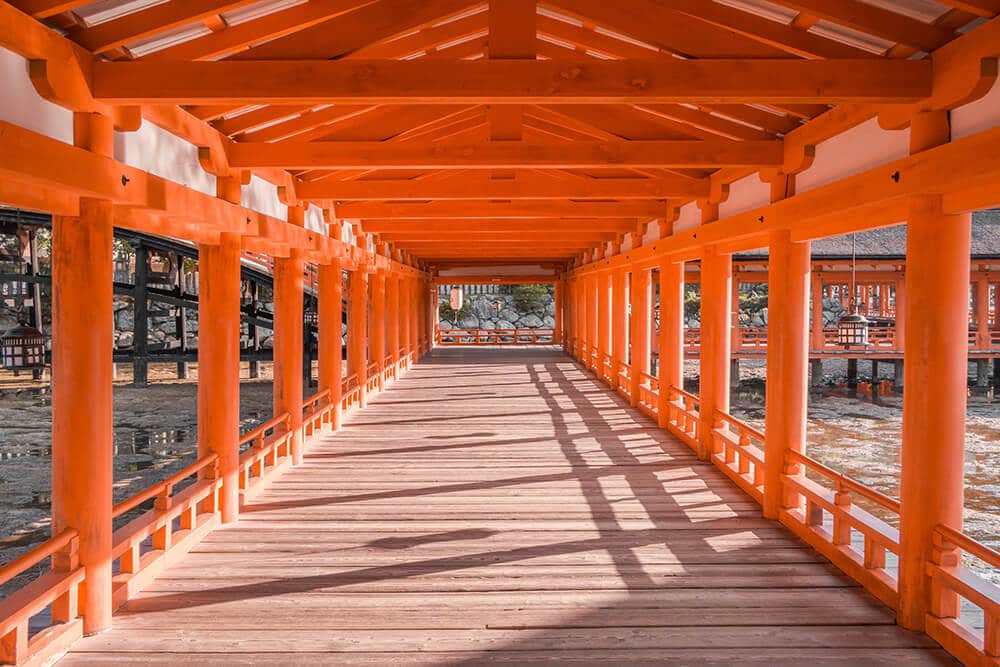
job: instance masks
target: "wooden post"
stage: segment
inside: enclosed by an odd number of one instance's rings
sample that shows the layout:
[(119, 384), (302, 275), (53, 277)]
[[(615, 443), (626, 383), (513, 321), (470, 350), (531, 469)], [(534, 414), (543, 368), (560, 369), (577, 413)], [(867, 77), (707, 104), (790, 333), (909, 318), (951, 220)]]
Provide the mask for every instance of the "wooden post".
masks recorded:
[[(110, 627), (112, 611), (113, 401), (112, 383), (113, 317), (113, 207), (111, 201), (80, 198), (80, 217), (55, 217), (53, 221), (52, 288), (52, 530), (55, 536), (70, 527), (79, 531), (79, 563), (87, 569), (87, 587), (80, 603), (84, 634), (91, 635)], [(96, 114), (74, 113), (74, 145), (109, 158), (113, 152), (113, 131), (110, 119)]]
[(391, 357), (394, 367), (398, 369), (400, 358), (399, 352), (400, 342), (400, 303), (399, 276), (394, 273), (386, 273), (386, 299), (387, 337), (388, 353)]
[(812, 273), (811, 286), (812, 303), (810, 337), (810, 346), (812, 350), (821, 351), (825, 348), (825, 343), (823, 309), (823, 300), (824, 302), (822, 276), (817, 273)]
[[(963, 516), (963, 473), (968, 352), (967, 341), (971, 222), (970, 214), (944, 215), (940, 196), (926, 196), (913, 199), (908, 220), (906, 259), (905, 349), (915, 353), (907, 357), (904, 370), (906, 386), (920, 390), (904, 392), (902, 451), (898, 623), (908, 629), (923, 630), (932, 595), (954, 595), (932, 590), (926, 570), (933, 548), (933, 531), (939, 523), (961, 531)], [(911, 125), (911, 154), (949, 141), (950, 130), (946, 111), (916, 114)]]
[(554, 308), (554, 316), (553, 335), (552, 340), (554, 345), (563, 346), (563, 314), (562, 310), (564, 306), (564, 284), (560, 276), (555, 282), (553, 290)]
[(321, 392), (329, 389), (332, 408), (332, 427), (335, 431), (341, 427), (342, 413), (341, 405), (343, 372), (342, 357), (342, 310), (343, 296), (341, 263), (338, 258), (327, 264), (319, 265), (318, 285), (319, 351), (319, 388)]
[[(113, 439), (112, 414), (113, 281), (112, 270), (112, 205), (110, 201), (80, 199), (80, 218), (53, 218), (52, 291), (52, 531), (54, 536), (71, 527), (80, 534), (79, 561), (87, 570), (86, 592), (80, 602), (85, 634), (93, 634), (108, 628), (111, 624)], [(105, 119), (94, 117), (93, 124), (103, 123)]]
[(626, 290), (626, 272), (621, 269), (615, 269), (612, 275), (613, 294), (612, 299), (613, 336), (612, 345), (612, 363), (614, 376), (612, 382), (612, 387), (617, 389), (620, 385), (619, 366), (628, 360), (629, 338), (627, 334), (628, 324), (628, 300)]
[(411, 293), (412, 289), (412, 280), (407, 276), (400, 277), (399, 303), (400, 333), (400, 343), (404, 351), (404, 355), (403, 366), (408, 369), (410, 365), (410, 355), (412, 352), (411, 329), (411, 323), (412, 317), (411, 313), (412, 305)]
[[(370, 344), (369, 355), (369, 364), (374, 363), (377, 369), (381, 371), (385, 355), (386, 329), (385, 317), (386, 313), (386, 275), (384, 271), (377, 271), (373, 276), (371, 288), (371, 314), (372, 320), (369, 327), (369, 340)], [(378, 388), (380, 392), (383, 388), (383, 376), (380, 372), (378, 378)]]
[(146, 246), (138, 242), (135, 246), (135, 281), (133, 289), (133, 385), (137, 387), (144, 387), (148, 385), (148, 300), (147, 296), (148, 282), (148, 252)]
[(684, 263), (665, 260), (659, 265), (660, 287), (660, 320), (658, 377), (659, 385), (658, 408), (658, 422), (661, 428), (665, 428), (669, 421), (669, 402), (671, 386), (683, 389), (684, 339)]
[(364, 268), (360, 267), (351, 274), (349, 287), (350, 297), (350, 303), (348, 339), (348, 372), (357, 376), (359, 392), (359, 407), (367, 407), (367, 370), (368, 348), (367, 330), (368, 288), (368, 276)]
[(987, 276), (977, 277), (976, 284), (975, 303), (976, 307), (975, 314), (976, 328), (976, 348), (983, 350), (989, 349), (991, 344), (991, 334), (989, 324), (989, 298), (990, 288)]
[(239, 509), (239, 435), (240, 361), (241, 241), (238, 235), (223, 232), (217, 245), (199, 245), (199, 263), (200, 285), (198, 308), (199, 331), (198, 344), (198, 442), (199, 458), (213, 452), (218, 455), (218, 471), (223, 481), (219, 497), (219, 504), (222, 523), (228, 523), (236, 520)]
[(642, 383), (642, 373), (648, 374), (650, 369), (650, 282), (651, 278), (649, 269), (637, 269), (632, 270), (630, 283), (631, 297), (631, 320), (629, 330), (629, 336), (631, 344), (630, 373), (630, 402), (633, 407), (639, 406), (640, 400), (640, 387)]
[[(611, 272), (604, 272), (595, 277), (597, 288), (597, 323), (598, 327), (597, 338), (598, 351), (597, 368), (598, 379), (603, 379), (604, 371), (604, 358), (606, 354), (610, 353), (612, 341), (611, 324), (612, 320), (611, 311)], [(612, 369), (612, 377), (607, 380), (613, 384), (614, 369)]]
[(729, 329), (731, 323), (732, 273), (731, 255), (718, 252), (715, 248), (706, 248), (701, 261), (701, 310), (700, 379), (700, 425), (701, 445), (699, 456), (704, 459), (709, 459), (712, 451), (712, 433), (714, 425), (714, 414), (716, 410), (729, 412), (729, 392), (731, 341)]
[[(785, 456), (787, 450), (801, 452), (805, 450), (808, 388), (809, 331), (808, 326), (810, 275), (810, 242), (792, 242), (789, 231), (784, 230), (771, 233), (769, 253), (768, 318), (768, 351), (766, 371), (765, 446), (765, 477), (763, 511), (766, 518), (777, 519), (780, 508), (794, 506), (798, 502), (795, 494), (783, 501), (782, 474), (786, 471)], [(788, 473), (798, 473), (797, 466), (788, 467)]]
[(303, 459), (302, 416), (303, 388), (303, 289), (304, 263), (299, 250), (292, 249), (288, 258), (275, 258), (274, 263), (274, 395), (274, 415), (290, 414), (291, 446), (293, 464), (299, 464)]

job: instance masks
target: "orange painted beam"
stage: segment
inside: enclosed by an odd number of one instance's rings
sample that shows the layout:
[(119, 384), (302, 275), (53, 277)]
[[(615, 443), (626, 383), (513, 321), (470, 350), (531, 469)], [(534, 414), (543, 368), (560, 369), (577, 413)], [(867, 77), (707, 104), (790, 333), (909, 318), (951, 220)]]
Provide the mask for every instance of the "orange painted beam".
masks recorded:
[(98, 61), (91, 64), (93, 97), (111, 104), (257, 104), (280, 103), (349, 104), (431, 103), (436, 104), (534, 104), (727, 103), (768, 102), (818, 104), (854, 102), (883, 103), (916, 102), (931, 95), (933, 70), (930, 61), (894, 60), (801, 60), (791, 59), (606, 61), (591, 59), (570, 62), (506, 60), (455, 61), (414, 59), (405, 61), (380, 60), (250, 61), (185, 62), (181, 61)]
[(366, 220), (375, 219), (442, 219), (451, 218), (492, 220), (554, 217), (577, 218), (654, 218), (662, 214), (663, 206), (655, 202), (632, 200), (620, 202), (588, 202), (537, 200), (524, 200), (512, 202), (477, 202), (455, 201), (388, 203), (370, 202), (341, 204), (335, 207), (336, 215), (341, 218)]
[(457, 218), (453, 219), (400, 219), (370, 219), (363, 222), (364, 229), (373, 233), (389, 234), (394, 233), (423, 233), (429, 236), (436, 234), (475, 233), (521, 233), (548, 229), (555, 233), (562, 231), (591, 232), (626, 232), (635, 229), (636, 219), (632, 218), (625, 219), (611, 218), (592, 219), (582, 218), (519, 218), (501, 220)]
[(654, 199), (677, 198), (682, 199), (708, 197), (708, 182), (679, 177), (639, 178), (585, 178), (570, 180), (558, 179), (534, 173), (519, 173), (511, 179), (492, 179), (483, 174), (467, 173), (436, 180), (391, 180), (321, 181), (301, 183), (296, 186), (297, 197), (307, 200), (322, 200), (349, 201), (372, 200), (415, 201), (458, 199), (472, 200), (549, 199)]
[(481, 144), (418, 145), (363, 142), (312, 142), (290, 141), (273, 144), (239, 143), (229, 148), (229, 165), (234, 168), (275, 167), (290, 169), (378, 169), (395, 170), (552, 168), (559, 169), (644, 168), (713, 168), (731, 166), (781, 166), (784, 156), (781, 143), (774, 141), (717, 141), (655, 141), (577, 142), (562, 144), (510, 141)]

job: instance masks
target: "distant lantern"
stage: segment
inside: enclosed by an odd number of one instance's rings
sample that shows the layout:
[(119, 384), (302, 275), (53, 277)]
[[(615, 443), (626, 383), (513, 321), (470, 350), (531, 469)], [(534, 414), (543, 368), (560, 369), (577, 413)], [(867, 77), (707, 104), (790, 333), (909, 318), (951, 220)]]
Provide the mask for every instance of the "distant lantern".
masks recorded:
[(457, 311), (461, 310), (463, 303), (463, 293), (460, 287), (453, 287), (450, 291), (450, 306), (452, 310)]
[(869, 321), (863, 316), (855, 312), (845, 315), (838, 320), (837, 327), (837, 342), (846, 349), (852, 347), (859, 346), (863, 347), (868, 345), (869, 341)]
[(852, 263), (851, 296), (849, 312), (838, 320), (837, 327), (837, 342), (846, 349), (857, 346), (866, 347), (869, 342), (869, 322), (867, 318), (860, 314), (856, 298), (856, 235), (852, 235)]
[(34, 327), (22, 323), (0, 336), (0, 353), (3, 367), (16, 371), (43, 368), (45, 364), (45, 354), (46, 338), (44, 334)]

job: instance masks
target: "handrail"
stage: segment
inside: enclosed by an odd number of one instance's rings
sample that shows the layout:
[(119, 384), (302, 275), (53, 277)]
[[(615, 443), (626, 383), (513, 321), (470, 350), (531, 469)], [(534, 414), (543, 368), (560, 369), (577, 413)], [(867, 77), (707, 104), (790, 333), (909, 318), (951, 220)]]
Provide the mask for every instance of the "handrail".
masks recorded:
[(66, 529), (56, 536), (49, 539), (0, 568), (0, 584), (1, 586), (30, 568), (63, 549), (80, 536), (75, 529)]
[(169, 493), (173, 486), (188, 477), (215, 463), (218, 459), (218, 454), (210, 453), (162, 481), (150, 487), (115, 505), (112, 510), (112, 517), (116, 518), (143, 503), (164, 493)]
[(762, 441), (766, 439), (763, 432), (759, 430), (723, 411), (716, 409), (716, 420), (725, 422), (733, 427), (738, 431), (745, 432), (749, 435)]
[(309, 408), (317, 405), (326, 400), (329, 400), (331, 393), (331, 389), (327, 388), (312, 395), (303, 401), (301, 408), (304, 411)]
[(954, 545), (967, 553), (984, 562), (992, 567), (1000, 569), (1000, 553), (990, 547), (975, 540), (961, 532), (939, 523), (935, 530), (944, 540)]
[(279, 415), (266, 422), (263, 423), (240, 437), (239, 443), (241, 446), (251, 443), (259, 437), (269, 431), (275, 428), (282, 423), (287, 424), (291, 418), (290, 414), (286, 412)]
[(884, 508), (894, 513), (898, 514), (900, 510), (900, 505), (899, 501), (835, 470), (809, 457), (800, 451), (786, 450), (785, 455), (786, 461), (802, 464), (830, 479), (844, 489), (853, 491)]

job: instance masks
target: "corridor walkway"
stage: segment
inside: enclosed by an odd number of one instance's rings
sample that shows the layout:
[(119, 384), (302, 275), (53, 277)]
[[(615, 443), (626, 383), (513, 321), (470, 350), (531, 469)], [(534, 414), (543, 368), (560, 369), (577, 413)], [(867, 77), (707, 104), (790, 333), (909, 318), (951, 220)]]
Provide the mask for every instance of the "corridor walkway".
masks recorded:
[(438, 349), (360, 412), (351, 415), (344, 430), (316, 441), (303, 465), (284, 474), (247, 505), (237, 524), (218, 530), (117, 613), (112, 631), (78, 642), (62, 664), (473, 664), (491, 661), (525, 664), (552, 661), (575, 663), (783, 664), (953, 664), (928, 638), (896, 628), (888, 611), (777, 524), (761, 519), (759, 507), (706, 462), (634, 410), (556, 349)]

